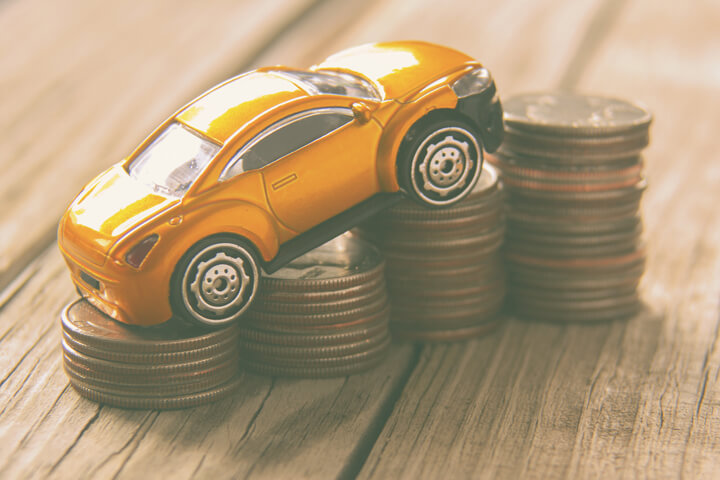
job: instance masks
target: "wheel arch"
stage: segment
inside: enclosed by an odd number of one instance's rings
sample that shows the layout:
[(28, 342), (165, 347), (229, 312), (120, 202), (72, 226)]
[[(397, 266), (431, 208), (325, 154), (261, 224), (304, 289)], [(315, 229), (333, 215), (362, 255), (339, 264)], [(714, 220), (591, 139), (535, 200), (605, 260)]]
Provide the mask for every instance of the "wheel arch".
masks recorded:
[[(460, 112), (452, 109), (436, 109), (423, 116), (414, 123), (403, 138), (396, 154), (396, 174), (400, 187), (406, 195), (424, 205), (432, 207), (443, 207), (457, 202), (469, 193), (477, 181), (482, 170), (483, 160), (483, 141), (475, 123)], [(426, 171), (414, 166), (418, 153), (433, 138), (438, 142), (437, 134), (446, 138), (439, 143), (449, 143), (455, 149), (469, 148), (467, 143), (462, 142), (462, 138), (475, 144), (472, 148), (477, 156), (476, 162), (457, 164), (450, 170), (441, 173), (436, 165), (433, 175), (438, 182), (447, 181), (452, 182), (447, 184), (440, 183), (431, 185), (429, 167), (425, 165)], [(465, 155), (469, 155), (470, 151), (465, 151)], [(464, 165), (462, 171), (458, 165)], [(461, 140), (457, 140), (459, 134)], [(421, 173), (416, 168), (420, 169)]]
[(174, 268), (185, 253), (198, 243), (209, 237), (220, 235), (231, 235), (249, 242), (253, 247), (260, 265), (270, 260), (276, 255), (279, 248), (279, 238), (274, 218), (264, 209), (247, 202), (227, 201), (215, 201), (205, 205), (192, 208), (192, 212), (183, 214), (179, 231), (173, 235), (174, 244), (171, 256)]
[[(389, 121), (384, 129), (384, 134), (378, 148), (378, 180), (382, 191), (395, 192), (400, 190), (397, 173), (397, 159), (402, 145), (413, 128), (430, 119), (437, 119), (441, 117), (459, 119), (471, 125), (477, 130), (477, 125), (475, 121), (457, 109), (457, 97), (448, 85), (424, 95), (410, 103), (402, 105), (398, 111)], [(483, 138), (478, 135), (479, 139)]]

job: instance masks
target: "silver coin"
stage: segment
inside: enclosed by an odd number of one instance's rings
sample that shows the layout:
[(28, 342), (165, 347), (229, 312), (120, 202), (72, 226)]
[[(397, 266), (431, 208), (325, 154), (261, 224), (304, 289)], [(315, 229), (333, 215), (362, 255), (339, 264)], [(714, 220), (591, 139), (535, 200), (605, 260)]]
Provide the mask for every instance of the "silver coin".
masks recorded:
[(621, 229), (605, 231), (587, 231), (573, 234), (566, 232), (557, 232), (537, 231), (520, 228), (507, 229), (506, 247), (510, 241), (520, 244), (553, 247), (578, 246), (576, 247), (599, 245), (631, 243), (636, 241), (642, 234), (642, 224), (639, 220), (636, 225), (624, 225)]
[(364, 306), (380, 300), (386, 300), (387, 296), (387, 292), (384, 283), (380, 283), (377, 288), (366, 293), (355, 297), (336, 300), (325, 300), (318, 302), (313, 302), (309, 301), (301, 302), (282, 303), (277, 301), (258, 301), (253, 307), (252, 312), (247, 315), (253, 315), (253, 312), (276, 313), (298, 315), (321, 313), (340, 313)]
[(225, 383), (198, 393), (175, 395), (164, 397), (133, 396), (112, 394), (92, 388), (84, 384), (76, 383), (71, 380), (70, 385), (81, 395), (95, 402), (122, 408), (139, 409), (176, 409), (194, 407), (222, 399), (232, 394), (241, 385), (241, 377), (236, 377)]
[(192, 327), (186, 327), (168, 322), (154, 327), (142, 327), (123, 324), (112, 319), (99, 311), (84, 300), (79, 300), (66, 306), (61, 315), (61, 326), (64, 332), (74, 339), (97, 349), (125, 353), (178, 353), (219, 344), (230, 338), (237, 338), (237, 326), (233, 326), (227, 328), (209, 332)]
[(345, 325), (372, 321), (386, 310), (388, 302), (387, 297), (383, 296), (373, 302), (338, 312), (304, 314), (282, 313), (276, 313), (253, 311), (249, 312), (243, 321), (248, 325), (262, 329), (270, 329), (274, 327), (284, 329), (300, 326), (304, 327), (323, 326), (333, 328), (340, 328)]
[(590, 245), (573, 245), (563, 244), (557, 245), (535, 244), (527, 242), (506, 242), (507, 252), (512, 255), (516, 254), (554, 259), (581, 259), (612, 256), (632, 253), (642, 247), (642, 243), (638, 238), (634, 238), (627, 241)]
[(632, 155), (638, 155), (649, 143), (649, 134), (647, 130), (638, 131), (630, 134), (607, 137), (595, 137), (583, 138), (559, 136), (555, 137), (537, 135), (508, 129), (501, 151), (539, 158), (549, 163), (566, 163), (580, 165), (619, 160)]
[(358, 285), (336, 290), (324, 291), (316, 291), (311, 288), (305, 291), (301, 290), (287, 292), (280, 290), (268, 290), (259, 292), (256, 302), (263, 303), (276, 302), (282, 304), (313, 303), (329, 302), (361, 297), (380, 288), (384, 288), (385, 280), (383, 276), (378, 276)]
[(384, 353), (366, 359), (361, 361), (360, 360), (346, 364), (334, 365), (305, 366), (271, 365), (265, 363), (244, 359), (242, 365), (248, 370), (255, 373), (279, 377), (312, 378), (329, 378), (346, 376), (363, 372), (380, 365), (385, 357)]
[(75, 364), (96, 372), (100, 372), (114, 375), (131, 377), (135, 376), (149, 378), (161, 378), (171, 376), (175, 374), (199, 374), (211, 368), (231, 362), (237, 355), (236, 349), (227, 349), (204, 359), (164, 364), (149, 364), (117, 362), (89, 356), (76, 350), (63, 339), (61, 342), (64, 356)]
[(63, 363), (63, 368), (71, 383), (80, 385), (109, 394), (133, 396), (164, 397), (175, 395), (192, 394), (208, 390), (229, 381), (237, 375), (239, 368), (238, 359), (233, 367), (218, 371), (208, 375), (198, 376), (190, 381), (169, 383), (163, 382), (142, 383), (132, 384), (97, 379), (97, 375), (84, 373), (81, 369), (77, 369), (67, 362)]
[(538, 288), (562, 290), (571, 292), (582, 291), (592, 291), (615, 288), (622, 289), (637, 286), (644, 272), (644, 265), (640, 263), (625, 269), (621, 269), (617, 271), (596, 271), (587, 272), (553, 271), (540, 267), (530, 268), (513, 264), (508, 264), (508, 271), (510, 290), (515, 291), (512, 287), (517, 286), (521, 288), (538, 289)]
[(266, 361), (273, 364), (273, 358), (299, 359), (326, 358), (333, 358), (363, 352), (389, 340), (389, 329), (387, 329), (379, 335), (372, 337), (368, 337), (357, 341), (333, 345), (323, 345), (300, 347), (296, 347), (285, 345), (266, 344), (250, 341), (241, 341), (240, 345), (241, 355), (253, 359)]
[(176, 352), (138, 353), (107, 350), (90, 345), (85, 342), (79, 341), (69, 335), (63, 331), (62, 336), (64, 342), (76, 351), (91, 357), (102, 359), (114, 362), (127, 363), (160, 365), (194, 361), (199, 360), (208, 359), (227, 351), (233, 350), (236, 346), (237, 336), (229, 337), (221, 342), (205, 347)]
[(389, 306), (384, 314), (373, 321), (368, 323), (362, 323), (341, 328), (328, 327), (324, 329), (316, 328), (293, 328), (289, 331), (280, 328), (275, 331), (268, 331), (255, 328), (241, 328), (240, 333), (241, 338), (245, 341), (292, 348), (299, 347), (324, 347), (342, 345), (361, 341), (383, 335), (388, 331), (389, 323)]
[(639, 201), (640, 197), (647, 187), (647, 184), (644, 178), (634, 179), (632, 184), (613, 189), (592, 190), (588, 189), (569, 189), (560, 187), (554, 189), (549, 186), (542, 190), (528, 188), (528, 185), (522, 185), (516, 186), (509, 183), (506, 186), (508, 192), (516, 197), (516, 201), (521, 198), (530, 202), (546, 201), (565, 202), (592, 202), (596, 203), (607, 202), (622, 203)]
[(323, 291), (341, 289), (362, 284), (381, 275), (384, 264), (383, 257), (377, 248), (353, 234), (346, 233), (299, 257), (272, 274), (263, 276), (261, 282), (264, 289), (279, 291)]
[(505, 121), (510, 127), (534, 132), (572, 136), (593, 136), (617, 134), (640, 129), (648, 129), (653, 117), (644, 106), (624, 100), (608, 97), (558, 92), (550, 93), (533, 93), (515, 96), (503, 101)]
[(302, 367), (306, 368), (323, 367), (336, 367), (361, 363), (371, 359), (384, 356), (387, 352), (391, 342), (389, 334), (374, 342), (365, 342), (364, 348), (359, 351), (346, 353), (330, 350), (326, 351), (326, 355), (308, 355), (304, 356), (292, 355), (292, 351), (285, 349), (285, 354), (275, 348), (266, 351), (261, 347), (251, 351), (241, 348), (241, 365), (246, 360), (277, 366), (286, 366), (294, 368)]

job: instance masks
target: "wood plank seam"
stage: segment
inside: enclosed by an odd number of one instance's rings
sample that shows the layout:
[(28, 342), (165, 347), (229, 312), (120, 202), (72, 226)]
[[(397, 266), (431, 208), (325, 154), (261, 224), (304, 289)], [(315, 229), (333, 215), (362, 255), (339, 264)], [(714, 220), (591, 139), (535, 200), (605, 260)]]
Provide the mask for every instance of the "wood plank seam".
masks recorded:
[(267, 391), (264, 396), (256, 410), (251, 417), (246, 426), (245, 430), (243, 434), (238, 441), (235, 448), (235, 453), (238, 454), (241, 450), (246, 440), (252, 431), (254, 427), (256, 422), (273, 390), (275, 385), (275, 378), (272, 378), (268, 387)]
[[(4, 384), (8, 380), (27, 357), (37, 346), (51, 331), (55, 331), (56, 327), (54, 323), (50, 323), (47, 328), (43, 330), (41, 334), (31, 346), (21, 356), (11, 368), (9, 372), (0, 382), (0, 389)], [(6, 333), (3, 337), (8, 335), (14, 331), (15, 325), (12, 326)]]
[[(133, 439), (128, 443), (133, 443), (132, 440), (137, 437), (137, 435), (142, 429), (142, 432), (132, 448), (130, 449), (130, 453), (126, 456), (118, 469), (112, 479), (118, 478), (138, 448), (152, 426), (160, 415), (160, 412), (154, 410), (147, 418), (151, 418), (149, 425), (146, 418), (141, 425)], [(147, 424), (147, 427), (144, 425)]]
[(355, 450), (348, 457), (344, 467), (338, 476), (339, 479), (352, 479), (356, 478), (363, 467), (389, 419), (402, 396), (405, 387), (420, 361), (420, 357), (422, 353), (422, 346), (416, 343), (413, 347), (412, 357), (408, 364), (408, 368), (402, 373), (398, 381), (390, 393), (386, 401), (381, 407), (379, 415), (376, 419), (375, 425), (371, 425), (366, 431), (364, 436), (358, 440)]
[[(98, 405), (96, 413), (90, 418), (71, 444), (68, 447), (63, 454), (52, 466), (48, 472), (48, 476), (52, 475), (52, 474), (63, 461), (67, 456), (75, 447), (84, 435), (90, 428), (98, 419), (103, 408), (103, 405)], [(67, 389), (62, 391), (64, 393)]]
[[(115, 457), (123, 453), (132, 444), (139, 433), (144, 427), (149, 418), (159, 412), (155, 411), (149, 411), (138, 423), (136, 430), (120, 448), (114, 452), (108, 455), (106, 459), (95, 467), (91, 473), (90, 471), (89, 477), (94, 477), (95, 473), (99, 471)], [(69, 449), (63, 457), (64, 460), (70, 452)], [(57, 465), (61, 464), (57, 461)], [(117, 477), (116, 473), (115, 477)]]
[(261, 58), (276, 45), (280, 43), (285, 38), (291, 34), (292, 28), (296, 25), (305, 21), (317, 14), (321, 8), (337, 0), (315, 0), (312, 4), (297, 16), (290, 20), (281, 28), (276, 30), (274, 34), (264, 43), (263, 47), (259, 49), (247, 58), (245, 62), (236, 70), (234, 70), (235, 74), (241, 74), (248, 70), (253, 68), (257, 61)]
[(560, 90), (572, 90), (576, 88), (582, 75), (599, 48), (607, 37), (612, 25), (616, 23), (620, 17), (623, 9), (628, 2), (624, 0), (606, 0), (595, 13), (595, 19), (589, 26), (575, 53), (569, 63), (557, 86)]

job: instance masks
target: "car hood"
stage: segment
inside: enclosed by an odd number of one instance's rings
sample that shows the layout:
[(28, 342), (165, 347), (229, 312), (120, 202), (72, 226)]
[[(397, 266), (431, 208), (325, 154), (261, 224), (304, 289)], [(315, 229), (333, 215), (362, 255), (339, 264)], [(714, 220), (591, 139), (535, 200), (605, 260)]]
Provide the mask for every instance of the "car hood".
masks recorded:
[(68, 253), (99, 265), (103, 264), (108, 253), (113, 245), (128, 232), (173, 204), (180, 203), (177, 199), (164, 197), (153, 192), (151, 188), (133, 179), (120, 165), (116, 165), (99, 176), (84, 189), (73, 202), (64, 215), (61, 227), (61, 244)]
[(312, 69), (330, 69), (358, 73), (379, 85), (384, 90), (384, 99), (398, 99), (440, 77), (467, 64), (477, 64), (471, 57), (450, 48), (423, 42), (389, 42), (383, 43), (369, 44), (345, 50), (331, 56)]

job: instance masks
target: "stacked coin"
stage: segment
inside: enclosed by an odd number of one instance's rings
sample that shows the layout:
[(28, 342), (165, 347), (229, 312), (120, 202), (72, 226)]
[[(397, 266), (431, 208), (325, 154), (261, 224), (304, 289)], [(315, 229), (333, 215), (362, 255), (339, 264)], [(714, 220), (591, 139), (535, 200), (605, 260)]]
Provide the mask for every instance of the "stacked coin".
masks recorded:
[(598, 321), (631, 316), (641, 308), (636, 288), (643, 273), (645, 256), (641, 240), (642, 228), (639, 206), (645, 183), (640, 152), (648, 144), (651, 115), (640, 106), (619, 99), (574, 94), (542, 93), (517, 96), (504, 102), (506, 129), (505, 142), (496, 156), (489, 159), (500, 168), (507, 193), (508, 221), (506, 253), (511, 303), (517, 313), (524, 317), (554, 321)]
[(342, 376), (363, 371), (378, 364), (383, 358), (390, 344), (389, 324), (389, 308), (384, 278), (384, 262), (380, 253), (375, 247), (351, 234), (345, 234), (298, 258), (273, 274), (263, 276), (257, 298), (250, 310), (242, 319), (240, 331), (240, 352), (243, 364), (252, 371), (279, 376), (306, 377), (323, 377)]
[(395, 336), (426, 341), (449, 341), (481, 335), (497, 324), (505, 295), (505, 279), (500, 250), (504, 234), (503, 195), (496, 170), (486, 164), (475, 188), (467, 197), (452, 207), (440, 209), (431, 209), (407, 200), (381, 213), (363, 227), (364, 234), (378, 243), (387, 260), (386, 276), (392, 307), (391, 328)]
[(239, 369), (237, 347), (238, 330), (236, 326), (208, 333), (197, 329), (168, 323), (154, 327), (135, 327), (118, 323), (100, 312), (83, 299), (67, 306), (63, 312), (61, 322), (62, 333), (63, 365), (72, 386), (82, 395), (99, 403), (128, 408), (167, 409), (191, 407), (219, 399), (232, 392), (237, 385), (237, 374)]

